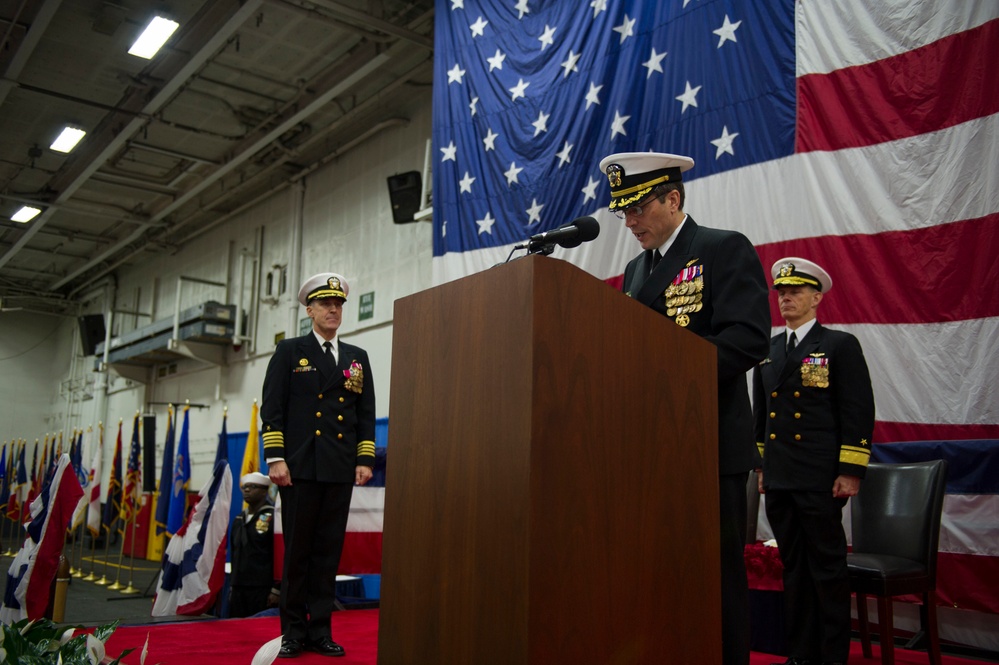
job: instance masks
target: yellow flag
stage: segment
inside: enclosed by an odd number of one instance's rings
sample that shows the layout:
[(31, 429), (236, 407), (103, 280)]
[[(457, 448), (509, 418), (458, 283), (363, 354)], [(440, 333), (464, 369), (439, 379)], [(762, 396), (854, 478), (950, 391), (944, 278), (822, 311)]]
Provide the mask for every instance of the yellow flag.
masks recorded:
[(251, 411), (251, 421), (247, 440), (244, 452), (241, 470), (240, 477), (248, 473), (260, 471), (259, 439), (258, 430), (258, 406), (256, 400), (254, 400)]

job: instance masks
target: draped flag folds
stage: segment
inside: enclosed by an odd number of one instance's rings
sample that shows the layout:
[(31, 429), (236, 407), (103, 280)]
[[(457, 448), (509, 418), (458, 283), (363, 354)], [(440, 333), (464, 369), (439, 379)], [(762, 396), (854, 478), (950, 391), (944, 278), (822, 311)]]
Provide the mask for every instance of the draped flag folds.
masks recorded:
[[(610, 192), (598, 160), (614, 152), (651, 150), (691, 155), (696, 167), (684, 175), (688, 211), (701, 225), (740, 230), (755, 244), (766, 269), (783, 256), (804, 256), (828, 268), (835, 282), (818, 315), (823, 324), (851, 332), (861, 340), (871, 371), (877, 408), (874, 444), (929, 441), (941, 455), (951, 454), (950, 442), (972, 443), (986, 461), (999, 458), (999, 365), (991, 353), (999, 344), (999, 289), (985, 286), (999, 282), (999, 110), (999, 87), (990, 82), (999, 45), (999, 2), (846, 0), (670, 2), (519, 3), (482, 0), (436, 3), (433, 106), (434, 282), (441, 283), (483, 270), (506, 258), (516, 242), (582, 215), (594, 215), (603, 227), (597, 240), (554, 254), (619, 287), (624, 265), (641, 250), (624, 225), (605, 211)], [(999, 511), (999, 495), (978, 490), (946, 504), (945, 524), (963, 524), (973, 515), (975, 527), (950, 541), (969, 572), (962, 588), (940, 590), (954, 605), (999, 612), (999, 588), (986, 582), (998, 568), (993, 515)], [(774, 303), (772, 320), (782, 322)]]
[(58, 458), (53, 474), (30, 505), (26, 540), (11, 563), (7, 576), (3, 604), (0, 610), (0, 621), (9, 625), (24, 618), (37, 619), (42, 618), (49, 601), (50, 590), (56, 573), (64, 541), (64, 533), (71, 520), (73, 511), (83, 491), (74, 472), (68, 455), (63, 455)]
[(174, 440), (175, 436), (174, 423), (174, 411), (171, 404), (168, 409), (166, 434), (161, 472), (156, 503), (155, 526), (155, 535), (159, 535), (167, 529), (170, 507), (170, 502), (173, 474)]
[(232, 474), (227, 462), (224, 458), (215, 464), (211, 478), (199, 493), (199, 500), (188, 520), (174, 536), (167, 546), (152, 612), (152, 616), (189, 615), (201, 614), (213, 604), (224, 580), (227, 536), (232, 489)]

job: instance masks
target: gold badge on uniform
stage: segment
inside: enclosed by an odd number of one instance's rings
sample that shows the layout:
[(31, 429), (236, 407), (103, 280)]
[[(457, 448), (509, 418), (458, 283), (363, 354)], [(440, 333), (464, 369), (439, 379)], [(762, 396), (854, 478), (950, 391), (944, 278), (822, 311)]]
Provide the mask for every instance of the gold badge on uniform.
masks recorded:
[(357, 393), (361, 393), (363, 389), (363, 384), (364, 374), (362, 365), (357, 360), (352, 361), (349, 369), (343, 371), (346, 378), (344, 385), (346, 389)]
[(620, 165), (612, 164), (606, 168), (606, 173), (610, 187), (616, 188), (621, 186), (622, 178), (622, 169)]
[(802, 384), (806, 387), (829, 388), (829, 359), (824, 357), (824, 354), (812, 354), (802, 360), (801, 371)]
[(304, 367), (308, 365), (309, 363), (308, 359), (302, 357), (299, 361), (299, 365)]
[(690, 314), (698, 312), (703, 308), (703, 297), (704, 281), (702, 265), (691, 265), (699, 259), (694, 259), (676, 276), (664, 293), (667, 316), (674, 317), (677, 324), (683, 327), (689, 326), (690, 321)]
[(271, 519), (271, 513), (261, 513), (257, 518), (255, 525), (256, 531), (260, 534), (266, 534), (269, 530), (269, 526)]

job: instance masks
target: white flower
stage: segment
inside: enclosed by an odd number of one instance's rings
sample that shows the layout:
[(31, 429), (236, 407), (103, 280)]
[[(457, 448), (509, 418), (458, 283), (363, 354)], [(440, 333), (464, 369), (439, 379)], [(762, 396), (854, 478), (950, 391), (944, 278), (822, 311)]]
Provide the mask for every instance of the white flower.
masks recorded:
[(98, 639), (91, 634), (87, 634), (87, 638), (86, 653), (90, 661), (91, 665), (99, 665), (105, 657), (106, 653), (104, 644)]

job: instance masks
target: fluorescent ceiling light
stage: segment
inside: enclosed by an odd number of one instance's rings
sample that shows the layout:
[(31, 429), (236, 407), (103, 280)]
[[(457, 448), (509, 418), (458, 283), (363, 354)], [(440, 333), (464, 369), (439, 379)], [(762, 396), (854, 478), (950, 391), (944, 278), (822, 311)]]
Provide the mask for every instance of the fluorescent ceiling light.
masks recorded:
[(41, 210), (37, 208), (29, 206), (24, 206), (14, 214), (10, 219), (15, 222), (26, 223), (41, 213)]
[(66, 126), (54, 142), (49, 146), (52, 150), (65, 153), (69, 153), (87, 133), (84, 130), (68, 126)]
[(129, 50), (129, 54), (148, 59), (152, 58), (179, 26), (177, 22), (158, 16), (153, 19)]

